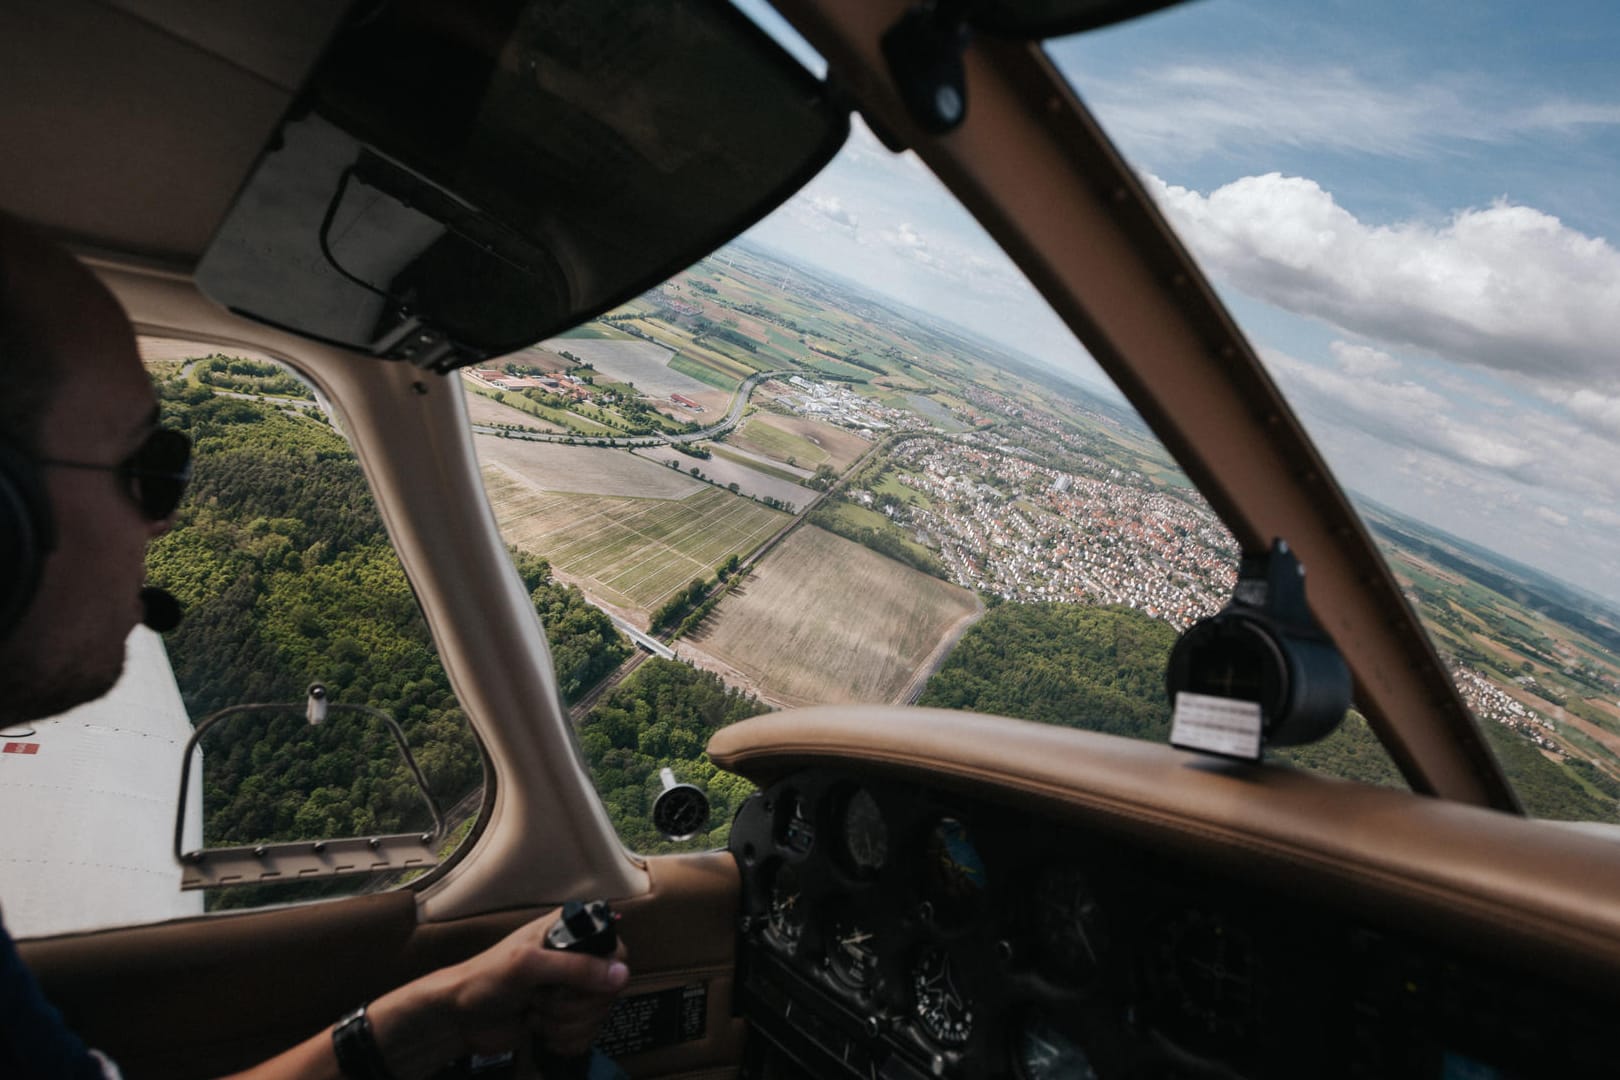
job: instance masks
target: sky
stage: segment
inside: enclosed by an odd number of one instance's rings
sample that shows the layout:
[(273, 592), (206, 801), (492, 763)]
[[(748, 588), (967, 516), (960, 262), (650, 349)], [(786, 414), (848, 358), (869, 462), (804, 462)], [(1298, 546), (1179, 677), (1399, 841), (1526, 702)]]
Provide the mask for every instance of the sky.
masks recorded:
[[(1607, 2), (1379, 1), (1200, 0), (1125, 25), (1047, 44), (1050, 54), (1126, 155), (1238, 320), (1351, 495), (1374, 500), (1620, 603), (1620, 228), (1620, 20)], [(1027, 352), (1090, 383), (1104, 378), (1009, 262), (915, 158), (890, 154), (859, 124), (841, 158), (749, 236)]]

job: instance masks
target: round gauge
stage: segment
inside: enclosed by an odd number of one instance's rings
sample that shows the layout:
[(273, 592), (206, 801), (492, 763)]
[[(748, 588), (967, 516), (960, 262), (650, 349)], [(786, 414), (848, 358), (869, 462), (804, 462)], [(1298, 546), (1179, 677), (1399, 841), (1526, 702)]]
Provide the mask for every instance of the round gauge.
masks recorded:
[(1080, 869), (1072, 864), (1060, 864), (1043, 869), (1030, 896), (1032, 931), (1040, 945), (1040, 965), (1053, 977), (1085, 983), (1099, 975), (1107, 945), (1100, 908)]
[(886, 822), (881, 809), (871, 792), (865, 788), (859, 788), (850, 797), (844, 807), (842, 838), (845, 856), (851, 868), (858, 873), (869, 874), (880, 870), (887, 861), (889, 836)]
[(930, 1038), (940, 1044), (953, 1047), (963, 1045), (972, 1034), (973, 1018), (971, 1003), (956, 986), (948, 953), (935, 947), (923, 952), (911, 975), (914, 1003), (914, 1014), (919, 1027)]
[(1218, 1040), (1243, 1037), (1252, 1027), (1257, 1011), (1256, 989), (1257, 959), (1249, 934), (1208, 913), (1193, 911), (1172, 923), (1164, 944), (1167, 978), (1175, 1007), (1198, 1034)]
[(1087, 1055), (1075, 1041), (1044, 1020), (1035, 1019), (1021, 1025), (1017, 1038), (1016, 1049), (1017, 1072), (1021, 1080), (1096, 1080), (1096, 1074)]
[(939, 820), (930, 833), (925, 847), (930, 898), (934, 903), (937, 917), (946, 922), (956, 921), (976, 911), (983, 901), (987, 880), (985, 865), (965, 826), (956, 819), (947, 817)]
[(860, 991), (870, 989), (876, 981), (879, 960), (875, 935), (852, 920), (840, 919), (830, 924), (827, 940), (828, 959), (831, 970), (849, 988)]
[(779, 867), (773, 879), (767, 902), (766, 923), (766, 935), (777, 947), (790, 954), (796, 951), (804, 927), (805, 913), (801, 899), (802, 893), (797, 873), (791, 865), (783, 863)]

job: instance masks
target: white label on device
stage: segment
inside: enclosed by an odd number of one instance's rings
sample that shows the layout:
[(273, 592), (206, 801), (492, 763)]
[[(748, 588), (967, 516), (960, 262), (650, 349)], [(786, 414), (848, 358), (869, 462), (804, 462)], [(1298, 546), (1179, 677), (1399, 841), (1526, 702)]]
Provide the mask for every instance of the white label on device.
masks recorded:
[(1262, 713), (1259, 703), (1180, 691), (1175, 702), (1170, 740), (1173, 746), (1251, 760), (1259, 760), (1262, 729)]

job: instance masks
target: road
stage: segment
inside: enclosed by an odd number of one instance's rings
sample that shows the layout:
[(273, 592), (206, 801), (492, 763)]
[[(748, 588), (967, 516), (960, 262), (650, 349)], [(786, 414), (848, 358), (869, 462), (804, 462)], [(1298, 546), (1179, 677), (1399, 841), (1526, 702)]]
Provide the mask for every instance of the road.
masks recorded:
[(589, 445), (620, 447), (639, 447), (695, 443), (710, 439), (735, 427), (741, 418), (753, 390), (769, 379), (798, 374), (792, 371), (757, 372), (739, 385), (726, 416), (714, 424), (694, 432), (679, 434), (664, 433), (652, 435), (624, 436), (601, 436), (516, 430), (474, 423), (471, 428), (477, 433), (502, 435), (525, 440), (568, 444), (582, 441)]

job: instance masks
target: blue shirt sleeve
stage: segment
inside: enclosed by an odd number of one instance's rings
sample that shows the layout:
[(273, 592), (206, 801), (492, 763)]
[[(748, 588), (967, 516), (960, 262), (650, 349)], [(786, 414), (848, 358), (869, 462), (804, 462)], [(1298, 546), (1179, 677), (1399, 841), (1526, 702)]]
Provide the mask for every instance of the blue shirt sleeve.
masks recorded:
[(0, 1077), (18, 1080), (103, 1080), (104, 1073), (99, 1062), (68, 1027), (58, 1011), (46, 1000), (37, 982), (22, 960), (8, 931), (0, 922)]

